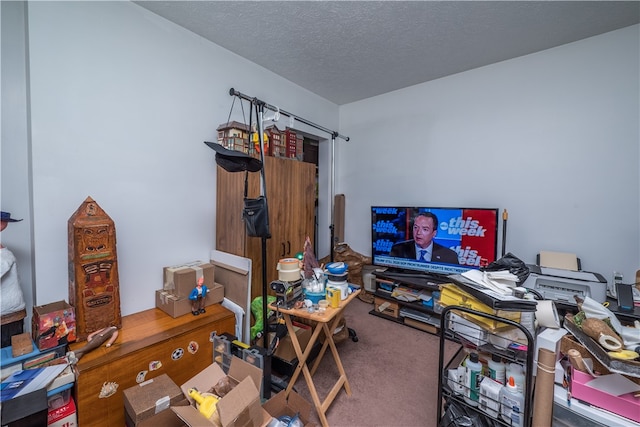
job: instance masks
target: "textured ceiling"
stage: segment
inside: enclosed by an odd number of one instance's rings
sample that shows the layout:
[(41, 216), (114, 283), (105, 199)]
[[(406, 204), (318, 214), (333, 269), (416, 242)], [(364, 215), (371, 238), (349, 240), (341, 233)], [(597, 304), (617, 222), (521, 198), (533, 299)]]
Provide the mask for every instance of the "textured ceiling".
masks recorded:
[(339, 105), (352, 102), (460, 72), (539, 51), (636, 24), (640, 22), (640, 2), (592, 1), (461, 1), (157, 1), (134, 1), (139, 5)]

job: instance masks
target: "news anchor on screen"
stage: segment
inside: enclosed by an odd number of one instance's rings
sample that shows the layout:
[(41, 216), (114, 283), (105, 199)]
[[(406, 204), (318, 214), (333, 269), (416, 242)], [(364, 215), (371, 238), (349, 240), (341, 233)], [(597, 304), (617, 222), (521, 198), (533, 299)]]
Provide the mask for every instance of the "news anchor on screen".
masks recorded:
[(396, 243), (392, 247), (389, 256), (413, 259), (423, 262), (433, 262), (453, 264), (459, 264), (458, 256), (455, 251), (439, 244), (433, 241), (437, 233), (438, 219), (436, 215), (430, 212), (421, 212), (414, 219), (412, 230), (413, 234), (413, 239)]

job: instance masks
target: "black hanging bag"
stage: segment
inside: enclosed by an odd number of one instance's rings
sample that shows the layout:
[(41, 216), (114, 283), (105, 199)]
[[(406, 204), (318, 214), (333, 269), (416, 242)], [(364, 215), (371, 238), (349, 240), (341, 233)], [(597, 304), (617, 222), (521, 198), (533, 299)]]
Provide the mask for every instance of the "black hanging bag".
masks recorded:
[(259, 237), (270, 238), (268, 207), (266, 196), (260, 196), (256, 198), (247, 198), (248, 176), (246, 172), (245, 179), (244, 206), (242, 213), (242, 217), (246, 226), (247, 234), (252, 237)]

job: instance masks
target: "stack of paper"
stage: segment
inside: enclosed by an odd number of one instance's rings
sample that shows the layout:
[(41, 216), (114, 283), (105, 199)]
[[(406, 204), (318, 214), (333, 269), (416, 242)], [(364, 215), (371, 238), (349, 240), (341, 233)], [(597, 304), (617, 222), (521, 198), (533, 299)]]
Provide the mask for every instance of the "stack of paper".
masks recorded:
[(513, 288), (517, 286), (518, 277), (508, 271), (499, 271), (483, 272), (479, 270), (469, 270), (462, 273), (463, 276), (496, 292), (505, 295), (513, 295)]
[(507, 293), (495, 291), (493, 286), (486, 285), (484, 281), (481, 282), (468, 278), (466, 274), (454, 274), (447, 277), (462, 290), (467, 292), (485, 304), (494, 309), (501, 309), (511, 311), (535, 311), (538, 303), (534, 300), (522, 299), (512, 295), (511, 292)]
[(67, 366), (67, 364), (56, 365), (39, 368), (16, 371), (10, 376), (0, 383), (1, 394), (0, 398), (0, 402), (4, 402), (11, 399), (22, 396), (48, 386)]
[(396, 286), (390, 295), (399, 300), (407, 302), (412, 302), (420, 300), (428, 302), (431, 298), (431, 295), (427, 293), (423, 293), (422, 291), (414, 289), (401, 286)]

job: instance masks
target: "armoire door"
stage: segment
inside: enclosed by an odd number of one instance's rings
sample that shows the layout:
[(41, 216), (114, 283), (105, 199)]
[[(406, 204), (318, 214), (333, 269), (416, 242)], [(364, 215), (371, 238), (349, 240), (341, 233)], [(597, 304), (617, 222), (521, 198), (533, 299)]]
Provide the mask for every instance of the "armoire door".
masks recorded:
[[(277, 266), (279, 259), (293, 257), (302, 250), (306, 236), (314, 236), (316, 185), (316, 165), (285, 158), (265, 157), (265, 177), (267, 184), (267, 197), (269, 212), (271, 238), (266, 240), (266, 271), (268, 292), (270, 282), (278, 278)], [(218, 166), (217, 174), (216, 245), (216, 249), (252, 259), (252, 299), (262, 294), (263, 275), (262, 238), (247, 236), (241, 216), (243, 204), (244, 184), (244, 173), (229, 173)], [(248, 197), (257, 197), (259, 193), (260, 173), (249, 173)]]

